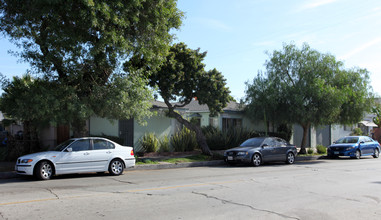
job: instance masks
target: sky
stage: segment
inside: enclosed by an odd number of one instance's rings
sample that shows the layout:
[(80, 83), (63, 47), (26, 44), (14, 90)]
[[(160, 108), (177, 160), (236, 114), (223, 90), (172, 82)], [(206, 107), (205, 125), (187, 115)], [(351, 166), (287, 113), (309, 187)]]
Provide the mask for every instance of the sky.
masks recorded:
[[(251, 82), (260, 70), (265, 71), (264, 65), (269, 56), (265, 53), (282, 49), (284, 43), (294, 43), (300, 48), (304, 42), (312, 48), (322, 53), (329, 53), (333, 55), (339, 60), (344, 62), (346, 68), (358, 67), (365, 68), (370, 72), (371, 84), (375, 93), (381, 96), (381, 7), (380, 0), (249, 0), (178, 0), (178, 8), (185, 13), (181, 29), (173, 32), (176, 36), (175, 42), (184, 42), (190, 48), (208, 52), (204, 61), (207, 70), (215, 68), (222, 73), (225, 77), (232, 96), (238, 101), (245, 96), (246, 82)], [(23, 75), (30, 66), (26, 63), (19, 63), (18, 58), (9, 54), (8, 50), (18, 50), (15, 46), (2, 36), (0, 36), (0, 72), (10, 78)]]

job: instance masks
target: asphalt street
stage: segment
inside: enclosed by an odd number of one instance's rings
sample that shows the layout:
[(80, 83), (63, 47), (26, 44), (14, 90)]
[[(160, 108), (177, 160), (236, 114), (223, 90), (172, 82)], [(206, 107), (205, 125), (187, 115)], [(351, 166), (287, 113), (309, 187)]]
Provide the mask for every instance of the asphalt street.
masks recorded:
[(200, 167), (154, 170), (131, 170), (118, 177), (94, 174), (58, 176), (48, 181), (39, 181), (26, 177), (0, 180), (0, 219), (325, 219), (381, 219), (381, 159), (365, 157), (360, 160), (351, 159), (319, 160), (286, 165), (282, 163), (264, 165), (259, 167), (243, 166), (232, 166)]

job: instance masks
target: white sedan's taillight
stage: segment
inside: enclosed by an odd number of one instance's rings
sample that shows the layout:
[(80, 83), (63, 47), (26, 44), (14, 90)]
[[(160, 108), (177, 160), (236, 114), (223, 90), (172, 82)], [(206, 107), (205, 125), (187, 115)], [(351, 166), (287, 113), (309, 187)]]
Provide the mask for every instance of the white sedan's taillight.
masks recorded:
[(132, 149), (131, 152), (131, 156), (134, 156), (134, 153)]

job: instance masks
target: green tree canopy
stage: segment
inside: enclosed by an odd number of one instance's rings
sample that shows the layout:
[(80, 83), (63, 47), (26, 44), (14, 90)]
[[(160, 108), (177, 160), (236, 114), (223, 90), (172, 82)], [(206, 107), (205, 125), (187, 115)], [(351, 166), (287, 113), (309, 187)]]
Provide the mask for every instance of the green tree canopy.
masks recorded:
[(152, 71), (150, 67), (144, 63), (144, 59), (134, 59), (127, 68), (142, 68), (151, 71), (149, 82), (152, 87), (158, 88), (158, 92), (164, 100), (169, 110), (169, 116), (177, 119), (182, 124), (191, 130), (195, 131), (196, 135), (197, 141), (204, 154), (210, 155), (212, 154), (208, 146), (204, 135), (199, 127), (191, 123), (182, 117), (175, 109), (179, 107), (183, 107), (189, 104), (196, 96), (199, 103), (208, 105), (211, 115), (215, 115), (223, 109), (231, 99), (229, 88), (226, 85), (226, 80), (221, 73), (215, 69), (207, 71), (203, 68), (206, 66), (202, 63), (206, 55), (206, 52), (200, 52), (200, 49), (194, 50), (190, 49), (183, 43), (179, 43), (173, 45), (170, 49), (165, 62), (156, 71)]
[(305, 43), (300, 50), (293, 44), (283, 45), (283, 50), (278, 51), (276, 50), (269, 54), (270, 58), (266, 63), (266, 75), (258, 74), (251, 84), (247, 82), (246, 99), (248, 112), (256, 119), (263, 119), (263, 111), (268, 112), (268, 118), (276, 123), (298, 124), (302, 126), (304, 131), (301, 147), (301, 153), (305, 153), (306, 144), (308, 131), (310, 127), (335, 123), (342, 123), (347, 124), (356, 123), (362, 119), (364, 111), (370, 111), (371, 99), (371, 87), (369, 81), (368, 70), (359, 68), (345, 69), (343, 63), (335, 59), (335, 57), (329, 54), (324, 54), (312, 49)]
[[(126, 1), (120, 0), (112, 1), (98, 0), (60, 1), (38, 0), (34, 1), (0, 0), (0, 31), (7, 36), (21, 48), (20, 57), (31, 64), (35, 73), (49, 84), (53, 82), (59, 85), (60, 90), (71, 91), (71, 96), (55, 98), (74, 107), (65, 109), (70, 123), (79, 122), (78, 126), (83, 126), (85, 120), (93, 114), (110, 118), (131, 117), (142, 115), (133, 109), (136, 105), (126, 105), (126, 99), (133, 100), (139, 103), (146, 101), (150, 94), (150, 90), (142, 88), (144, 81), (139, 73), (133, 73), (127, 74), (120, 71), (122, 64), (127, 61), (133, 56), (143, 56), (154, 70), (164, 59), (173, 36), (169, 33), (171, 29), (178, 28), (181, 24), (182, 12), (177, 9), (175, 0), (144, 1), (146, 0)], [(110, 96), (120, 89), (127, 89), (125, 94), (114, 94), (119, 98), (125, 98), (122, 101)], [(142, 107), (139, 111), (148, 112), (149, 105), (138, 105)], [(137, 92), (130, 93), (133, 89), (128, 87), (138, 85)], [(111, 105), (113, 109), (107, 109)], [(107, 100), (111, 97), (113, 101)], [(129, 104), (135, 103), (128, 101)]]
[(381, 106), (380, 104), (376, 104), (376, 105), (372, 107), (372, 113), (376, 116), (372, 118), (373, 122), (378, 126), (379, 129), (381, 126)]
[[(72, 87), (64, 85), (57, 81), (50, 80), (39, 78), (34, 78), (30, 75), (25, 75), (21, 77), (15, 77), (3, 87), (4, 91), (0, 100), (0, 109), (7, 114), (8, 117), (15, 119), (22, 120), (29, 123), (38, 129), (48, 125), (58, 125), (70, 122), (74, 125), (79, 126), (73, 126), (74, 132), (81, 132), (74, 130), (78, 127), (81, 128), (83, 121), (82, 119), (96, 114), (101, 117), (105, 117), (117, 119), (120, 117), (125, 118), (133, 116), (140, 120), (151, 115), (150, 111), (141, 111), (141, 109), (148, 109), (151, 105), (152, 92), (146, 88), (147, 81), (137, 77), (133, 78), (133, 75), (113, 78), (102, 87), (97, 87), (93, 94), (86, 99), (80, 99), (76, 90)], [(136, 97), (143, 98), (137, 100)]]

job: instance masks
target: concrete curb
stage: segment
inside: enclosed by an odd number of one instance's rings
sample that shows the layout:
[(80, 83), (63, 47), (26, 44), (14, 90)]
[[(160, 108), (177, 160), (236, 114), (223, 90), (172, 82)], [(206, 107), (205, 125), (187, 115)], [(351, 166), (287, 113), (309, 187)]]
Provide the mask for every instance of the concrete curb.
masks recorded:
[(193, 162), (179, 163), (164, 163), (156, 164), (140, 165), (134, 166), (136, 167), (125, 169), (128, 170), (144, 170), (163, 169), (181, 168), (190, 167), (217, 166), (225, 165), (225, 162), (222, 160), (216, 160), (212, 161)]
[(297, 156), (295, 159), (295, 161), (309, 161), (313, 160), (326, 159), (326, 156)]
[[(163, 163), (155, 164), (139, 165), (135, 165), (137, 166), (131, 168), (127, 168), (126, 171), (131, 170), (147, 170), (168, 169), (180, 168), (193, 167), (203, 167), (218, 166), (222, 166), (227, 164), (222, 160), (214, 160), (212, 161), (193, 162), (179, 163)], [(10, 171), (8, 172), (0, 172), (0, 179), (8, 179), (20, 177), (19, 176), (15, 171)], [(326, 157), (322, 156), (307, 156), (303, 157), (297, 156), (294, 161), (307, 161), (323, 159)]]

